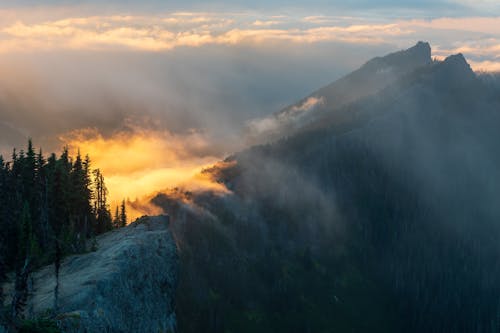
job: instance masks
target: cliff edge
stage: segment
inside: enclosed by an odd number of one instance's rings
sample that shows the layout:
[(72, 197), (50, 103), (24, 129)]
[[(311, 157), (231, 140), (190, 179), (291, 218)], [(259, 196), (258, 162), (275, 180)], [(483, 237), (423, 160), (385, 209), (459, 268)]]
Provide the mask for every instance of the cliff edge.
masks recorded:
[[(97, 238), (97, 251), (69, 257), (63, 261), (60, 273), (59, 296), (57, 321), (64, 332), (176, 332), (175, 300), (174, 299), (178, 276), (178, 263), (176, 247), (168, 227), (169, 220), (167, 216), (144, 217), (125, 227), (102, 235)], [(54, 309), (54, 290), (55, 286), (54, 267), (48, 266), (33, 274), (33, 292), (26, 310), (32, 314), (39, 315)]]

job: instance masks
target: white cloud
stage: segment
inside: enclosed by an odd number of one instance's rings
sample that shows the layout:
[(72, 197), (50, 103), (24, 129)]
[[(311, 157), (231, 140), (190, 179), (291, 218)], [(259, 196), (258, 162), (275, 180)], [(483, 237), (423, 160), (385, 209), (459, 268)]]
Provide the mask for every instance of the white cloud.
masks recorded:
[(247, 124), (247, 129), (248, 127), (250, 137), (256, 137), (262, 134), (269, 134), (282, 128), (282, 126), (286, 126), (291, 124), (315, 109), (320, 106), (324, 105), (326, 101), (324, 97), (317, 97), (313, 96), (306, 99), (297, 105), (294, 105), (288, 109), (282, 112), (265, 117), (252, 120)]
[(262, 27), (266, 27), (281, 24), (279, 23), (283, 23), (281, 21), (273, 20), (257, 20), (252, 23), (253, 26)]
[(326, 102), (324, 97), (314, 97), (314, 96), (308, 98), (298, 105), (295, 105), (290, 108), (287, 112), (280, 114), (280, 117), (284, 118), (295, 117), (302, 115), (316, 108), (316, 107), (324, 105)]
[(365, 45), (378, 45), (391, 44), (404, 49), (418, 40), (428, 40), (434, 48), (434, 56), (441, 58), (453, 53), (463, 52), (470, 61), (474, 68), (494, 68), (500, 53), (500, 17), (482, 17), (440, 18), (429, 20), (418, 19), (396, 20), (381, 17), (371, 18), (341, 16), (313, 15), (290, 16), (280, 15), (264, 15), (254, 12), (235, 12), (231, 13), (205, 12), (179, 12), (142, 15), (93, 15), (78, 17), (70, 16), (71, 12), (63, 11), (50, 14), (43, 12), (36, 16), (27, 12), (21, 12), (16, 16), (10, 11), (0, 11), (0, 53), (31, 52), (66, 50), (136, 50), (154, 52), (168, 51), (180, 47), (199, 47), (207, 45), (248, 45), (270, 47), (276, 47), (276, 43), (289, 43), (302, 44), (336, 42)]
[(471, 67), (478, 71), (495, 72), (499, 72), (500, 74), (500, 61), (471, 61), (469, 60)]
[(278, 29), (269, 27), (283, 22), (275, 20), (256, 20), (251, 24), (252, 28), (245, 28), (245, 16), (225, 17), (221, 15), (209, 14), (190, 15), (177, 13), (166, 17), (122, 16), (99, 16), (71, 18), (35, 23), (26, 22), (19, 20), (1, 29), (0, 48), (1, 52), (50, 50), (65, 49), (87, 49), (94, 50), (116, 48), (126, 48), (150, 51), (161, 51), (183, 46), (200, 46), (210, 44), (221, 44), (260, 43), (276, 41), (283, 41), (299, 43), (308, 43), (326, 41), (339, 41), (355, 43), (371, 43), (382, 42), (385, 37), (410, 33), (395, 24), (362, 24), (343, 26), (322, 26), (314, 28), (305, 28), (299, 25)]

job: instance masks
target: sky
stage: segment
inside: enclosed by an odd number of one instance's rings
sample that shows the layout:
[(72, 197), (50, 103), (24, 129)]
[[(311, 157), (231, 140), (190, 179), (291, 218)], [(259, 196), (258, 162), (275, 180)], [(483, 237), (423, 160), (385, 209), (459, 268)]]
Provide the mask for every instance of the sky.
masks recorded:
[(280, 110), (355, 69), (371, 58), (410, 47), (420, 40), (430, 42), (434, 57), (441, 59), (451, 54), (462, 52), (475, 71), (500, 71), (500, 1), (394, 1), (322, 1), (183, 1), (87, 1), (61, 0), (45, 1), (23, 0), (0, 0), (0, 152), (8, 155), (13, 147), (22, 147), (29, 136), (47, 151), (58, 151), (65, 145), (91, 155), (95, 167), (102, 168), (114, 201), (124, 196), (131, 199), (183, 183), (189, 183), (199, 170), (248, 145), (248, 125), (254, 120)]

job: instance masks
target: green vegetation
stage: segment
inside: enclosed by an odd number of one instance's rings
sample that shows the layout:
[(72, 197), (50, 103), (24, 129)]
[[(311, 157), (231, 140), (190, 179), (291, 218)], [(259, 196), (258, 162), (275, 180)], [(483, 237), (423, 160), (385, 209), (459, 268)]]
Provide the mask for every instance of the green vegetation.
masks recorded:
[[(43, 265), (54, 264), (56, 277), (55, 300), (56, 310), (58, 301), (58, 274), (62, 258), (66, 255), (85, 252), (95, 247), (95, 236), (112, 229), (126, 224), (125, 202), (123, 202), (117, 220), (113, 221), (107, 201), (107, 191), (103, 176), (99, 169), (91, 170), (89, 155), (83, 159), (79, 152), (74, 159), (65, 148), (59, 157), (52, 153), (47, 159), (40, 150), (37, 154), (30, 139), (26, 151), (13, 151), (11, 161), (6, 161), (0, 156), (0, 239), (0, 286), (5, 281), (6, 273), (12, 270), (15, 274), (14, 292), (10, 306), (2, 313), (1, 322), (8, 322), (9, 326), (22, 331), (51, 332), (50, 322), (42, 320), (34, 321), (21, 321), (24, 317), (24, 310), (30, 291), (28, 285), (29, 276), (35, 269)], [(0, 304), (4, 303), (3, 293), (0, 288)]]
[(438, 65), (428, 70), (416, 72), (404, 82), (376, 95), (347, 106), (351, 119), (343, 123), (323, 119), (312, 128), (274, 143), (251, 148), (228, 159), (227, 167), (214, 168), (207, 171), (231, 190), (233, 194), (223, 197), (210, 193), (190, 194), (191, 208), (175, 201), (176, 196), (158, 195), (153, 201), (171, 214), (173, 232), (180, 248), (180, 279), (177, 300), (178, 328), (183, 332), (410, 332), (500, 332), (500, 305), (499, 226), (500, 152), (498, 145), (498, 130), (500, 122), (498, 90), (489, 90), (468, 71), (452, 82), (444, 79)]
[(59, 333), (62, 331), (58, 327), (56, 321), (52, 319), (48, 318), (39, 318), (31, 320), (22, 320), (18, 332), (21, 333)]
[[(286, 231), (282, 228), (307, 220), (306, 216), (292, 216), (301, 208), (316, 217), (315, 211), (296, 206), (294, 212), (289, 207), (268, 205), (260, 211), (255, 202), (251, 204), (255, 214), (268, 219), (264, 222), (260, 220), (244, 221), (248, 216), (232, 213), (225, 198), (214, 197), (210, 198), (205, 197), (197, 202), (217, 217), (224, 217), (215, 220), (209, 216), (191, 215), (180, 206), (171, 205), (170, 210), (179, 223), (171, 224), (179, 241), (181, 262), (177, 306), (179, 329), (183, 332), (206, 332), (387, 332), (400, 331), (401, 324), (392, 294), (363, 269), (364, 263), (354, 252), (345, 253), (338, 245), (341, 240), (330, 234), (307, 240), (309, 235), (299, 228)], [(167, 198), (158, 196), (156, 202), (166, 204)], [(328, 246), (324, 241), (331, 242)]]

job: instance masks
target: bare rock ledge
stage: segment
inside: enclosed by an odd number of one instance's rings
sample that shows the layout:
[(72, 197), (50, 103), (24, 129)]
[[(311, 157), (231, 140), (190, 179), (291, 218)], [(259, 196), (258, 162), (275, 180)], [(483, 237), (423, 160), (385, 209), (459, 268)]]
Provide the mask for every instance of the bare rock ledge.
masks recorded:
[[(144, 217), (126, 227), (102, 235), (97, 238), (98, 247), (97, 251), (85, 254), (72, 256), (65, 259), (61, 267), (58, 320), (64, 332), (176, 332), (175, 301), (174, 297), (178, 278), (178, 260), (175, 243), (168, 227), (169, 220), (167, 216), (156, 217)], [(34, 292), (28, 305), (28, 311), (38, 315), (54, 308), (54, 295), (55, 279), (53, 266), (48, 266), (34, 274)]]

